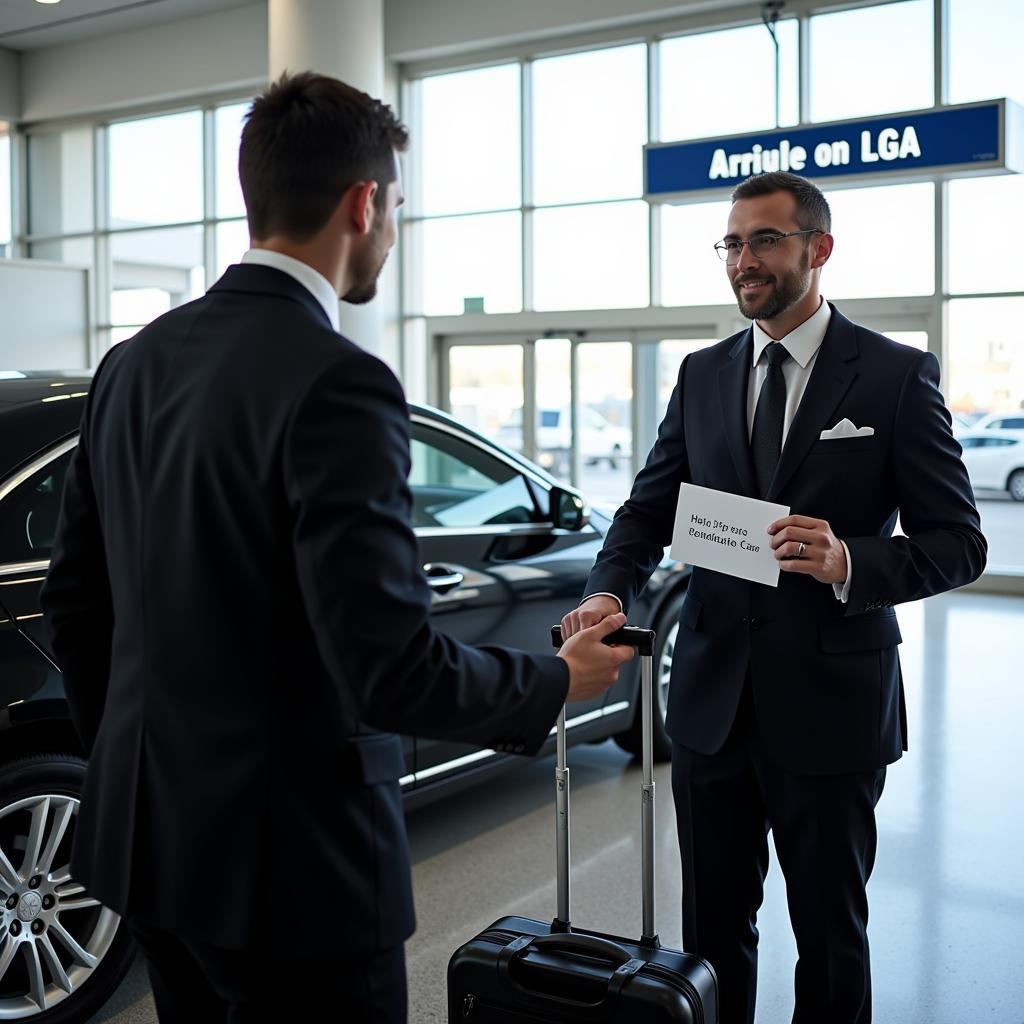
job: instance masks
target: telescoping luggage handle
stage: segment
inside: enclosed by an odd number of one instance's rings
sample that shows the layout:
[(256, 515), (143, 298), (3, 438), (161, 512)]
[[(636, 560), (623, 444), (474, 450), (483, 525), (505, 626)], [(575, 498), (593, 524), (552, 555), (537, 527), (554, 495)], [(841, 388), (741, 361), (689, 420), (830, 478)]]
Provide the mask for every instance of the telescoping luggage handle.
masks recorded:
[[(657, 947), (659, 943), (654, 920), (654, 809), (655, 787), (653, 775), (653, 661), (654, 631), (632, 626), (625, 626), (603, 638), (604, 644), (634, 646), (641, 658), (642, 774), (642, 927), (641, 945)], [(569, 910), (569, 772), (566, 759), (565, 711), (564, 705), (557, 718), (557, 760), (555, 772), (556, 792), (556, 853), (557, 913), (552, 925), (552, 932), (567, 932), (571, 930)], [(563, 639), (560, 624), (551, 627), (552, 643), (556, 649), (562, 647)]]

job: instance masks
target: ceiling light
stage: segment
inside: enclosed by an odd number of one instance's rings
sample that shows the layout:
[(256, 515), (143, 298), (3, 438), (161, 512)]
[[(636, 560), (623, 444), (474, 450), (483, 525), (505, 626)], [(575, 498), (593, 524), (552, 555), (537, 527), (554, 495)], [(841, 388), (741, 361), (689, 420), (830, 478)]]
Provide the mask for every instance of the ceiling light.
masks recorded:
[(62, 1), (60, 0), (36, 0), (37, 3), (44, 4), (56, 4)]

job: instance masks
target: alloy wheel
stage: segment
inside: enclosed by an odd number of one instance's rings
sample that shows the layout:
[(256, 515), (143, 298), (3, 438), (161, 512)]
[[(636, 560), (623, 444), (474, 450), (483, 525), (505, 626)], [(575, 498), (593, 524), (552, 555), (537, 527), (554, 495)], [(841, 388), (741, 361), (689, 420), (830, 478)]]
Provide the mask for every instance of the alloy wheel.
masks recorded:
[(668, 630), (662, 644), (656, 668), (656, 677), (658, 708), (663, 723), (666, 716), (671, 674), (672, 660), (679, 629), (679, 621), (676, 617)]
[(1008, 484), (1008, 489), (1013, 500), (1018, 501), (1024, 501), (1024, 470), (1016, 470), (1010, 477)]
[(120, 918), (86, 893), (85, 887), (72, 878), (69, 865), (72, 832), (80, 803), (77, 798), (57, 793), (29, 797), (0, 808), (0, 1021), (28, 1020), (72, 997), (92, 976), (112, 944)]

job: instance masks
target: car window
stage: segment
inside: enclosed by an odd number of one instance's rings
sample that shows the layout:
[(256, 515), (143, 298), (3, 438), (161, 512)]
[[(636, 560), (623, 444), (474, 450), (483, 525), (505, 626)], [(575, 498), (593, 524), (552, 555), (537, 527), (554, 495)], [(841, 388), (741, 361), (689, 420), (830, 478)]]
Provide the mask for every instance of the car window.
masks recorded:
[(1004, 418), (1001, 422), (1001, 429), (1024, 429), (1024, 417), (1010, 417), (1008, 418)]
[(8, 564), (49, 558), (53, 544), (64, 481), (73, 449), (52, 461), (20, 484), (0, 502), (0, 563)]
[(964, 449), (969, 449), (983, 447), (986, 439), (977, 437), (960, 437), (959, 442)]
[(1018, 445), (1018, 441), (1008, 438), (992, 438), (987, 440), (990, 447), (1003, 447)]
[(414, 527), (471, 527), (534, 522), (537, 518), (537, 509), (525, 480), (515, 469), (477, 445), (449, 434), (414, 424), (411, 446), (412, 464), (409, 481), (412, 492)]

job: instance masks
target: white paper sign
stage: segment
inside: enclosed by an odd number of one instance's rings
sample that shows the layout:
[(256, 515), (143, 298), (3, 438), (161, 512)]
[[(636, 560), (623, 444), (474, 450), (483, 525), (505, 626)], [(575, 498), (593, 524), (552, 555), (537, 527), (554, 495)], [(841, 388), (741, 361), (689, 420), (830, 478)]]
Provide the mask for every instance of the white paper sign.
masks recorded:
[(767, 527), (773, 522), (790, 514), (790, 507), (684, 483), (681, 485), (670, 555), (683, 562), (775, 587), (778, 583), (780, 570), (771, 547)]

